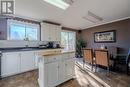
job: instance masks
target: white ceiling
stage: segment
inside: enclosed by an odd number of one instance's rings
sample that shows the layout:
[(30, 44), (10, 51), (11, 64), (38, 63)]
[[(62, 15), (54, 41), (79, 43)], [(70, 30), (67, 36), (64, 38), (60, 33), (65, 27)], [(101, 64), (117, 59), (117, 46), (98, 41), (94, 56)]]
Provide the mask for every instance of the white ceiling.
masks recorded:
[[(101, 24), (106, 23), (117, 20), (122, 19), (128, 17), (130, 17), (130, 0), (73, 0), (75, 1), (67, 10), (63, 10), (47, 3), (42, 0), (15, 0), (15, 14), (18, 16), (30, 18), (35, 19), (40, 21), (43, 20), (47, 20), (55, 22), (60, 23), (65, 27), (67, 27), (77, 29), (83, 29), (94, 26)], [(82, 18), (83, 17), (86, 15), (88, 11), (90, 11), (103, 18), (103, 21), (99, 23), (92, 23)]]

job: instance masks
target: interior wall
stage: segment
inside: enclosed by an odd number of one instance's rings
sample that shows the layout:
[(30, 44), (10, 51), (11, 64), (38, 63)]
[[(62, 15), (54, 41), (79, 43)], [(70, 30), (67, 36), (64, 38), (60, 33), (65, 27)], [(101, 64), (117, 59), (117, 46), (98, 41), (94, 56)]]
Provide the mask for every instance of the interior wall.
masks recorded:
[(0, 40), (6, 40), (7, 36), (7, 20), (3, 18), (0, 18)]
[[(101, 47), (101, 45), (109, 46), (113, 46), (118, 47), (120, 52), (123, 53), (127, 53), (128, 51), (129, 49), (130, 51), (130, 19), (128, 19), (120, 21), (107, 24), (95, 27), (90, 28), (83, 30), (82, 31), (81, 36), (87, 43), (87, 48), (91, 48), (96, 49)], [(97, 32), (108, 31), (111, 30), (116, 30), (116, 42), (114, 43), (95, 43), (94, 40), (94, 33)]]

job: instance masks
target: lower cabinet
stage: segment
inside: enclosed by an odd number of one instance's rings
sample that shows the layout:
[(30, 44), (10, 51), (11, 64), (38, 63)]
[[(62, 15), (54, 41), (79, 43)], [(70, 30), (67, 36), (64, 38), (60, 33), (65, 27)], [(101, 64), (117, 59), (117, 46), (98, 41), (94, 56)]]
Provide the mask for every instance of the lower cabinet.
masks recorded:
[(65, 67), (65, 71), (66, 73), (65, 76), (66, 74), (65, 79), (67, 80), (71, 79), (74, 75), (74, 59), (70, 59), (66, 60)]
[(75, 66), (74, 59), (69, 59), (59, 62), (59, 82), (60, 84), (68, 80), (73, 78), (75, 73), (74, 66)]
[(48, 87), (53, 87), (57, 85), (59, 78), (58, 80), (59, 76), (58, 73), (59, 75), (59, 67), (58, 69), (59, 65), (58, 67), (58, 62), (54, 62), (52, 63), (46, 64), (47, 74), (47, 81)]
[(2, 77), (4, 77), (16, 74), (20, 72), (20, 57), (19, 53), (3, 53), (1, 60), (1, 71)]
[(59, 82), (58, 83), (60, 84), (66, 81), (65, 77), (66, 75), (66, 70), (64, 69), (66, 69), (65, 65), (66, 61), (63, 61), (59, 62), (59, 67), (60, 65), (59, 70)]
[(35, 69), (36, 69), (35, 64), (35, 52), (29, 51), (25, 51), (23, 52), (14, 52), (6, 53), (2, 53), (2, 59), (1, 57), (2, 61), (1, 59), (2, 62), (1, 67), (1, 71), (2, 77), (5, 77), (13, 75), (24, 72), (29, 71)]
[(20, 54), (21, 56), (21, 64), (20, 69), (21, 67), (21, 72), (30, 71), (28, 70), (33, 70), (35, 67), (35, 53), (33, 52), (26, 51), (28, 52), (24, 52)]

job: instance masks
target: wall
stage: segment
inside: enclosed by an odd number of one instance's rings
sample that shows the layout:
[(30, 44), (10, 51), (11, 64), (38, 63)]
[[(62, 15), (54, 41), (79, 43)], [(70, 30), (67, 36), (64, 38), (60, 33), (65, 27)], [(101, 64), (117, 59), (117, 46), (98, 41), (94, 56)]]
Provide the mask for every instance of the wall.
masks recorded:
[[(98, 48), (103, 44), (106, 46), (114, 46), (119, 48), (121, 50), (118, 50), (122, 53), (127, 53), (130, 48), (130, 19), (126, 19), (128, 20), (124, 20), (116, 22), (103, 25), (95, 27), (90, 28), (83, 30), (82, 31), (81, 35), (84, 40), (87, 41), (87, 47), (90, 48)], [(116, 40), (118, 40), (114, 43), (94, 43), (94, 33), (97, 32), (107, 31), (110, 30), (116, 30)]]
[(15, 40), (17, 41), (5, 40), (0, 40), (0, 48), (13, 48), (17, 47), (15, 48), (20, 47), (25, 47), (27, 45), (30, 47), (36, 47), (40, 45), (45, 43), (46, 42), (38, 41), (19, 41)]
[(7, 36), (7, 20), (3, 18), (0, 18), (0, 40), (6, 40)]

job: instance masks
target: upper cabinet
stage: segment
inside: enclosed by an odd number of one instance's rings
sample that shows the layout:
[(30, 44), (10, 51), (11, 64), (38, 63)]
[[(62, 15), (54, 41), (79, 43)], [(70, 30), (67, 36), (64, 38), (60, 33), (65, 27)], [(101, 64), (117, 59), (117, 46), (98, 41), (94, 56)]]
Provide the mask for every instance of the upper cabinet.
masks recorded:
[(55, 25), (47, 23), (41, 23), (41, 40), (44, 41), (60, 41), (61, 39), (61, 26), (57, 25)]

